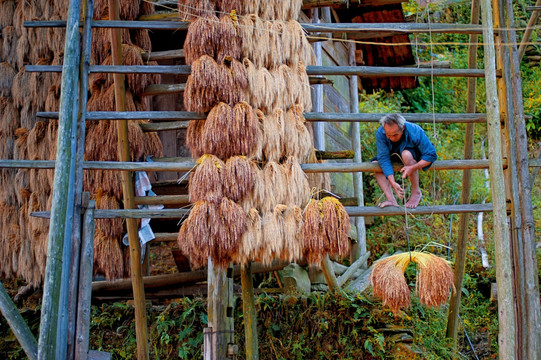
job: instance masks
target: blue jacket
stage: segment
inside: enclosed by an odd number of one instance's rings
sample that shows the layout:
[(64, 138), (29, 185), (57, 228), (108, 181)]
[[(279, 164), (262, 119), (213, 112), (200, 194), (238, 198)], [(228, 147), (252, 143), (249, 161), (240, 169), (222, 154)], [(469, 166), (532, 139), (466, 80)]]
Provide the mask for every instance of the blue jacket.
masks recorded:
[[(421, 127), (413, 123), (406, 122), (403, 135), (399, 145), (399, 154), (401, 154), (404, 149), (409, 148), (416, 150), (420, 155), (420, 160), (422, 159), (432, 163), (437, 159), (436, 151), (434, 146), (430, 141)], [(386, 137), (383, 126), (380, 126), (377, 131), (376, 135), (377, 145), (377, 160), (386, 178), (394, 173), (392, 168), (391, 159), (392, 142)], [(422, 169), (427, 170), (429, 166)]]

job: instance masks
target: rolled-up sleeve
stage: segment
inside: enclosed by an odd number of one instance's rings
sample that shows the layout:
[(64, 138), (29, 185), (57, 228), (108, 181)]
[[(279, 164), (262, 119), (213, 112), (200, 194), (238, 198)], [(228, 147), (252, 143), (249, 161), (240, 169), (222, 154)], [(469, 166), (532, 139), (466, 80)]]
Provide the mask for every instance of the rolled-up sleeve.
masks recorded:
[(388, 141), (382, 128), (379, 128), (376, 134), (377, 158), (378, 163), (384, 174), (386, 178), (387, 177), (394, 174), (391, 162), (390, 155), (391, 157)]

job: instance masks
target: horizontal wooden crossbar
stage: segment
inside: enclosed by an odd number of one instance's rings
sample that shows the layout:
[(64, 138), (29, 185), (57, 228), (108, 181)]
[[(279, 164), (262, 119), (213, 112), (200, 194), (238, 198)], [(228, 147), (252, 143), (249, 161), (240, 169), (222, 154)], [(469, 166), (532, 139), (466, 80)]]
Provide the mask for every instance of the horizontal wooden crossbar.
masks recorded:
[[(386, 76), (422, 76), (453, 77), (468, 77), (481, 78), (485, 76), (483, 69), (452, 69), (438, 68), (434, 69), (426, 68), (398, 67), (353, 66), (307, 66), (306, 71), (308, 75), (357, 75), (365, 78)], [(187, 65), (91, 65), (89, 68), (90, 73), (111, 73), (134, 74), (162, 74), (189, 75), (191, 71), (191, 66)], [(62, 72), (62, 65), (27, 65), (24, 71), (31, 72)]]
[[(354, 207), (346, 206), (345, 208), (349, 216), (391, 216), (418, 215), (441, 214), (459, 213), (488, 212), (492, 211), (492, 204), (469, 204), (465, 205), (449, 205), (427, 206), (420, 206), (414, 209), (406, 209), (402, 207), (391, 207), (381, 208), (377, 206), (365, 207)], [(95, 210), (93, 218), (100, 219), (131, 218), (158, 218), (167, 219), (174, 218), (176, 219), (183, 218), (189, 213), (190, 209), (163, 209), (159, 210), (133, 209), (117, 209), (113, 210)], [(33, 212), (29, 215), (40, 218), (50, 218), (50, 212), (46, 211), (40, 212)]]
[[(378, 33), (383, 32), (388, 32), (409, 34), (416, 33), (445, 33), (468, 34), (482, 34), (482, 25), (460, 24), (447, 24), (435, 23), (431, 24), (423, 23), (331, 23), (323, 24), (301, 23), (301, 25), (307, 32), (316, 33), (320, 32), (345, 33), (372, 32)], [(91, 23), (94, 28), (121, 28), (138, 29), (161, 30), (187, 30), (190, 22), (174, 21), (141, 21), (135, 20), (131, 21), (119, 20), (114, 21), (106, 20), (96, 20)], [(62, 27), (66, 27), (66, 21), (62, 20), (52, 20), (50, 21), (25, 21), (24, 26), (28, 28), (39, 28)]]
[[(86, 120), (146, 120), (167, 121), (190, 120), (206, 120), (206, 115), (201, 113), (181, 111), (151, 111), (129, 112), (99, 111), (101, 112), (86, 112)], [(404, 118), (409, 122), (424, 123), (486, 123), (486, 114), (476, 113), (436, 113), (438, 114), (427, 113), (407, 114), (403, 113)], [(378, 122), (383, 115), (379, 113), (334, 113), (308, 112), (303, 114), (307, 121), (344, 122)], [(37, 116), (43, 118), (58, 119), (58, 112), (37, 112)], [(156, 124), (142, 124), (143, 129), (150, 131), (157, 131), (162, 124), (154, 123)], [(188, 124), (183, 121), (180, 128), (185, 128)]]
[[(88, 170), (117, 170), (140, 171), (160, 171), (183, 172), (190, 171), (197, 165), (192, 161), (173, 162), (169, 159), (165, 162), (160, 162), (159, 159), (152, 159), (155, 161), (149, 162), (126, 162), (104, 161), (83, 161), (83, 169)], [(381, 171), (377, 163), (369, 162), (355, 163), (351, 162), (343, 163), (324, 163), (300, 164), (303, 171), (307, 173), (336, 172), (377, 172)], [(432, 170), (454, 170), (477, 169), (488, 169), (488, 160), (440, 160), (434, 162), (431, 167)], [(0, 168), (18, 168), (53, 169), (55, 166), (55, 161), (49, 160), (0, 160)], [(402, 166), (395, 164), (394, 169), (399, 170)], [(504, 160), (504, 167), (507, 165)]]

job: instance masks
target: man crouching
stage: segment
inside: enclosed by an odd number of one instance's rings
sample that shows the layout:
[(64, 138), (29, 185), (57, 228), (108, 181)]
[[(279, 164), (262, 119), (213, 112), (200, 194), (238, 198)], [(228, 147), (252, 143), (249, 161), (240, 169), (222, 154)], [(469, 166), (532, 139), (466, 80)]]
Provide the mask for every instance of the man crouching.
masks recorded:
[(376, 172), (375, 177), (387, 200), (378, 204), (379, 207), (398, 206), (392, 190), (401, 200), (404, 196), (404, 189), (395, 181), (392, 162), (401, 162), (405, 166), (400, 170), (403, 179), (409, 178), (412, 185), (411, 196), (406, 204), (406, 208), (417, 208), (422, 196), (419, 186), (419, 169), (427, 170), (437, 158), (436, 150), (421, 127), (415, 124), (407, 122), (401, 114), (389, 114), (379, 120), (381, 125), (376, 132), (377, 148), (377, 157), (372, 160), (378, 163), (382, 172)]

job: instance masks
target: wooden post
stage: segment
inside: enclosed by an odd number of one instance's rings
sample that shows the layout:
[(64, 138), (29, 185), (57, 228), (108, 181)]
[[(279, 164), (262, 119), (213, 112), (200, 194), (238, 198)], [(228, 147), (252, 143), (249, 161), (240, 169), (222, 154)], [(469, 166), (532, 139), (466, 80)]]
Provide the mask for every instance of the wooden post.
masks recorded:
[[(325, 122), (313, 122), (314, 138), (314, 147), (319, 150), (325, 150)], [(323, 85), (314, 85), (312, 88), (312, 95), (313, 111), (322, 113), (324, 112), (323, 97)], [(313, 44), (314, 53), (316, 58), (316, 65), (321, 66), (322, 64), (322, 46), (321, 42), (317, 42)], [(312, 23), (320, 24), (319, 13), (319, 9), (311, 9), (311, 17)]]
[[(137, 220), (128, 218), (126, 221), (129, 243), (130, 255), (130, 267), (134, 298), (134, 302), (136, 322), (137, 356), (138, 360), (149, 360), (148, 335), (144, 286), (142, 278), (141, 255), (140, 241), (139, 241)], [(118, 137), (119, 161), (130, 162), (130, 154), (127, 121), (117, 121)], [(122, 171), (122, 181), (124, 204), (125, 209), (135, 209), (135, 197), (133, 173), (129, 171)], [(123, 74), (114, 74), (114, 80), (115, 102), (116, 111), (126, 111), (126, 102), (125, 79)], [(123, 64), (122, 55), (121, 33), (120, 29), (111, 29), (111, 45), (112, 61), (113, 65), (119, 65)], [(118, 0), (109, 0), (109, 16), (110, 20), (119, 20), (119, 5)]]
[(209, 256), (208, 265), (208, 327), (205, 331), (204, 342), (204, 360), (221, 360), (229, 358), (228, 353), (228, 344), (232, 343), (232, 338), (235, 330), (231, 327), (231, 323), (228, 319), (228, 309), (232, 304), (229, 303), (230, 295), (228, 291), (230, 292), (229, 281), (225, 270), (214, 266), (211, 258)]
[(489, 146), (489, 169), (491, 177), (491, 189), (493, 202), (494, 234), (496, 265), (496, 274), (498, 290), (499, 338), (499, 353), (502, 360), (515, 359), (515, 327), (516, 321), (514, 312), (513, 289), (511, 277), (512, 269), (509, 256), (510, 252), (509, 225), (508, 227), (503, 171), (500, 117), (496, 79), (496, 74), (494, 40), (494, 29), (492, 15), (492, 6), (490, 0), (481, 0), (481, 12), (483, 27), (483, 33), (486, 95), (487, 122)]
[[(367, 252), (366, 241), (366, 234), (365, 221), (364, 217), (355, 217), (355, 223), (357, 230), (357, 240), (352, 249), (352, 262), (354, 261)], [(351, 129), (351, 135), (354, 154), (354, 162), (358, 163), (362, 163), (362, 153), (360, 137), (360, 122), (353, 122)], [(350, 112), (355, 114), (359, 113), (358, 76), (352, 75), (349, 82), (350, 98)], [(363, 179), (362, 173), (358, 172), (353, 173), (354, 194), (357, 200), (357, 206), (364, 206)], [(349, 48), (349, 66), (355, 66), (356, 64), (355, 56), (356, 44), (354, 43), (350, 43)]]
[(23, 350), (30, 360), (37, 360), (38, 350), (37, 342), (35, 338), (10, 297), (2, 283), (0, 281), (0, 311), (6, 319), (12, 331), (20, 343)]
[(541, 317), (539, 287), (537, 268), (535, 229), (531, 196), (531, 187), (528, 163), (528, 148), (527, 135), (524, 116), (522, 86), (520, 68), (520, 56), (516, 46), (517, 40), (513, 10), (513, 5), (511, 1), (505, 0), (506, 23), (509, 28), (508, 32), (510, 63), (510, 76), (512, 92), (512, 99), (514, 110), (514, 144), (516, 148), (516, 163), (518, 179), (518, 196), (519, 206), (522, 221), (520, 229), (522, 236), (522, 264), (523, 268), (521, 281), (524, 292), (524, 303), (525, 307), (522, 312), (525, 316), (524, 334), (525, 342), (522, 355), (524, 359), (541, 359)]
[(259, 360), (258, 344), (257, 318), (254, 299), (253, 284), (251, 264), (241, 267), (241, 281), (242, 291), (243, 311), (243, 315), (245, 334), (245, 346), (246, 360)]
[[(524, 55), (526, 48), (527, 44), (530, 40), (531, 35), (534, 28), (541, 12), (538, 10), (534, 10), (529, 21), (520, 44), (520, 46), (518, 50), (518, 61), (520, 62), (522, 59)], [(541, 0), (537, 0), (536, 2), (536, 6), (541, 6)]]
[(60, 312), (61, 298), (61, 287), (65, 289), (66, 295), (69, 277), (62, 277), (63, 264), (69, 263), (70, 252), (64, 250), (65, 244), (69, 242), (71, 233), (66, 231), (72, 226), (72, 218), (68, 215), (73, 212), (73, 184), (75, 156), (71, 139), (76, 135), (77, 103), (80, 54), (80, 36), (79, 32), (80, 0), (71, 0), (69, 6), (65, 42), (63, 71), (62, 76), (58, 134), (57, 139), (57, 153), (53, 189), (53, 194), (47, 253), (47, 261), (44, 284), (38, 353), (38, 358), (45, 360), (58, 358), (57, 349), (61, 353), (67, 352), (67, 337), (58, 337), (59, 322), (62, 329), (67, 322), (67, 314)]
[[(454, 270), (456, 291), (451, 295), (449, 308), (447, 328), (447, 336), (453, 339), (454, 346), (456, 351), (458, 330), (459, 326), (459, 313), (461, 294), (465, 269), (466, 251), (468, 236), (469, 213), (465, 213), (460, 216), (455, 256), (455, 261)], [(469, 204), (471, 201), (472, 170), (464, 170), (462, 182), (461, 199), (462, 204)], [(469, 159), (473, 158), (473, 148), (474, 124), (466, 124), (464, 152), (464, 159)], [(468, 84), (467, 113), (474, 113), (476, 109), (476, 78), (468, 78)], [(468, 62), (468, 68), (472, 69), (477, 67), (477, 50), (478, 34), (470, 35), (469, 43)], [(473, 0), (471, 7), (471, 24), (479, 24), (480, 12), (478, 0)]]
[(82, 228), (81, 258), (79, 275), (78, 290), (78, 302), (75, 347), (75, 360), (86, 360), (88, 356), (89, 346), (90, 318), (91, 297), (92, 289), (93, 260), (94, 258), (94, 233), (95, 227), (94, 218), (95, 200), (89, 201), (85, 213)]

